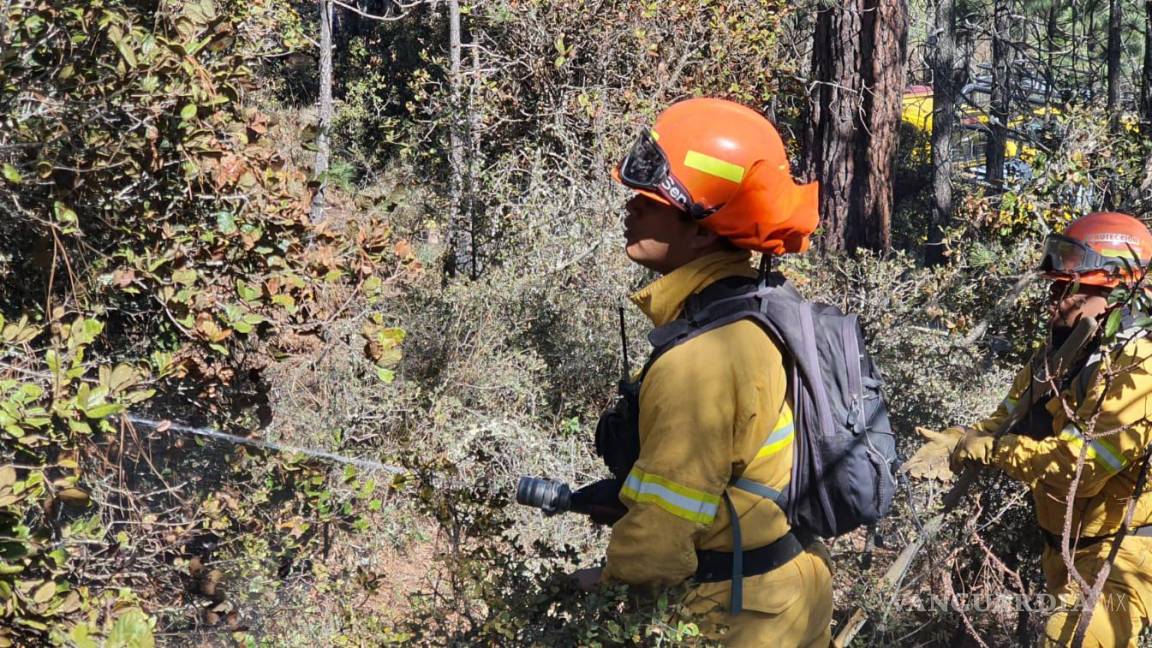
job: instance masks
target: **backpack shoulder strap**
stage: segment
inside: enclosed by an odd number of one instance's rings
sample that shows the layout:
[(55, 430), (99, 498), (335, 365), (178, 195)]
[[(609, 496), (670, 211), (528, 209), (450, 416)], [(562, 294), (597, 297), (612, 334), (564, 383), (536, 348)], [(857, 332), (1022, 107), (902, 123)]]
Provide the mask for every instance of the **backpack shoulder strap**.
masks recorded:
[(780, 273), (772, 273), (767, 276), (765, 285), (761, 286), (755, 278), (737, 276), (725, 278), (717, 281), (687, 299), (680, 317), (651, 331), (648, 338), (653, 350), (641, 374), (643, 376), (658, 357), (672, 348), (704, 333), (742, 319), (753, 319), (766, 324), (760, 315), (762, 302), (768, 297), (778, 294), (783, 296), (800, 298), (796, 292)]
[(683, 342), (687, 333), (692, 332), (698, 333), (709, 324), (718, 319), (720, 315), (751, 308), (755, 289), (755, 279), (737, 276), (721, 279), (686, 299), (679, 317), (671, 322), (656, 328), (649, 334), (649, 340), (655, 350)]

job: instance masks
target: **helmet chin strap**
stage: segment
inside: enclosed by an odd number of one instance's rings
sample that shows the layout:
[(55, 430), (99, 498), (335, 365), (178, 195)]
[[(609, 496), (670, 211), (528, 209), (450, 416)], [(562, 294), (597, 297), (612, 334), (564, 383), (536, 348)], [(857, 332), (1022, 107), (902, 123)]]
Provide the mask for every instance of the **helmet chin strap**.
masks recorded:
[(760, 287), (763, 288), (767, 287), (767, 278), (774, 270), (774, 256), (766, 253), (761, 253), (761, 257), (758, 274), (758, 282)]

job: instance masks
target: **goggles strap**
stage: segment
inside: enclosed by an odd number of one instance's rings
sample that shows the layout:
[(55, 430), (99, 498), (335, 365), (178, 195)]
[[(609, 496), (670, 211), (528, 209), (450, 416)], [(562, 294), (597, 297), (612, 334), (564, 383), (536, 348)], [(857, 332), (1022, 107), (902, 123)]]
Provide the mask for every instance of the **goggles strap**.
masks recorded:
[[(630, 151), (617, 169), (624, 184), (636, 189), (654, 190), (666, 199), (674, 206), (690, 215), (695, 220), (700, 220), (709, 216), (721, 207), (706, 208), (702, 204), (695, 202), (686, 186), (672, 173), (667, 154), (652, 135), (649, 129), (642, 129), (640, 135)], [(631, 173), (629, 168), (635, 159), (642, 159), (646, 150), (658, 154), (660, 161), (660, 169), (649, 182), (642, 182)]]

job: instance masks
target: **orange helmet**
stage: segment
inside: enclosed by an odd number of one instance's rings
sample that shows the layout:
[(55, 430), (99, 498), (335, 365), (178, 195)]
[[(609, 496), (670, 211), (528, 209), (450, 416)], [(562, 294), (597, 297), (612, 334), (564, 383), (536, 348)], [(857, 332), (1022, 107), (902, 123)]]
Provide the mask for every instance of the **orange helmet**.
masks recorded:
[(1045, 277), (1056, 280), (1077, 281), (1083, 284), (1105, 287), (1114, 287), (1137, 279), (1152, 259), (1152, 234), (1143, 223), (1130, 215), (1114, 212), (1096, 212), (1072, 221), (1063, 234), (1048, 235), (1040, 268)]
[(662, 112), (651, 129), (643, 129), (633, 147), (613, 171), (614, 179), (652, 199), (687, 212), (709, 230), (732, 241), (737, 246), (772, 254), (805, 251), (818, 221), (818, 183), (797, 185), (791, 176), (784, 147), (776, 128), (759, 113), (739, 104), (715, 98), (697, 98), (676, 103)]

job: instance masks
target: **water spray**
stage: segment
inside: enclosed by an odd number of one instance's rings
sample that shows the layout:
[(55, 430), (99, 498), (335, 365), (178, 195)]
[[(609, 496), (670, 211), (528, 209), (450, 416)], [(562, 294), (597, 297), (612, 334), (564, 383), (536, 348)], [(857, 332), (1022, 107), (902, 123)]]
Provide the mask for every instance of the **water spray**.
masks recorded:
[(371, 471), (381, 471), (393, 474), (403, 474), (409, 472), (402, 468), (370, 460), (351, 457), (316, 449), (306, 448), (228, 434), (208, 427), (196, 427), (177, 423), (166, 420), (153, 420), (129, 414), (125, 418), (134, 424), (160, 431), (173, 431), (178, 433), (199, 436), (218, 440), (238, 445), (245, 445), (275, 451), (301, 454), (318, 459), (354, 466)]

